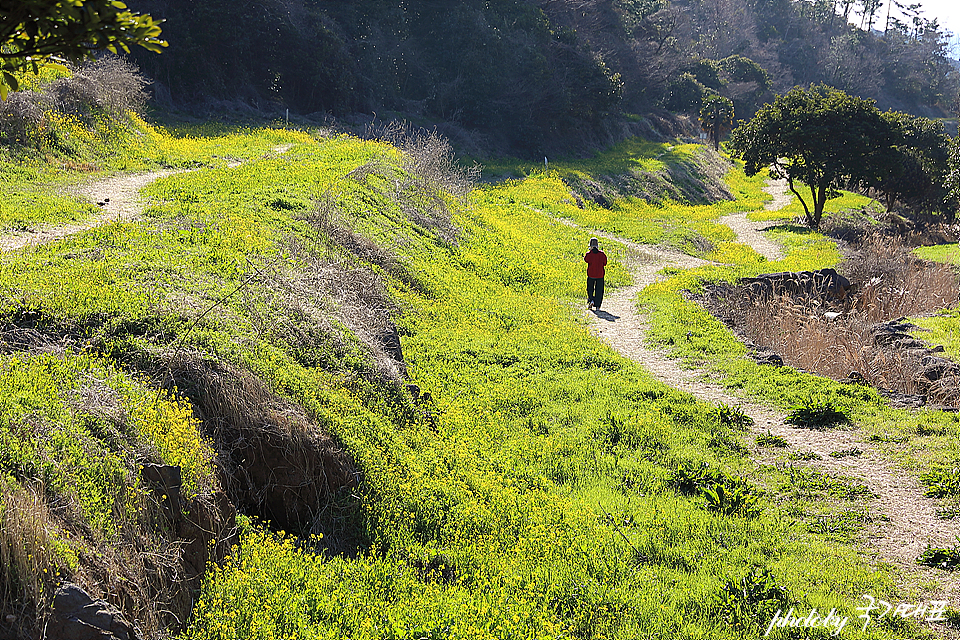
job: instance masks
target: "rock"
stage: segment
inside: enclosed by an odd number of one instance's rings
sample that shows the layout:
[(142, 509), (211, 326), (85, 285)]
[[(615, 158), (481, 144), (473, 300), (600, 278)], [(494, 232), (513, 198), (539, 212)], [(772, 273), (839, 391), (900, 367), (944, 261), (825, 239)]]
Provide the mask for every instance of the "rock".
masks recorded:
[(877, 387), (877, 390), (881, 396), (885, 397), (891, 406), (905, 408), (920, 408), (926, 406), (927, 402), (927, 395), (901, 394), (894, 391)]
[(376, 338), (377, 343), (380, 345), (384, 352), (389, 357), (397, 364), (400, 375), (404, 378), (408, 377), (406, 366), (402, 350), (400, 337), (396, 326), (391, 323), (389, 323), (387, 328), (380, 333)]
[(895, 333), (879, 333), (875, 334), (873, 340), (876, 345), (883, 346), (895, 346), (900, 342), (913, 340), (913, 337), (905, 333), (893, 332)]
[(921, 364), (923, 367), (921, 377), (929, 381), (934, 382), (948, 376), (955, 377), (960, 377), (960, 365), (947, 359), (934, 356), (926, 356), (921, 359)]
[(866, 379), (860, 372), (856, 371), (851, 371), (846, 378), (841, 380), (841, 382), (849, 384), (863, 384), (868, 385), (869, 383)]
[(784, 364), (782, 357), (775, 353), (750, 353), (751, 356), (759, 365), (783, 366)]
[(740, 284), (748, 286), (752, 296), (757, 297), (784, 294), (821, 296), (831, 299), (845, 299), (851, 287), (850, 281), (832, 269), (822, 269), (815, 271), (791, 272), (782, 272), (762, 274), (751, 278), (744, 278), (740, 280)]
[(182, 486), (182, 472), (179, 466), (151, 464), (145, 464), (142, 468), (142, 477), (148, 482), (167, 508), (171, 517), (178, 518), (181, 511), (180, 491)]
[(51, 609), (52, 614), (45, 633), (45, 640), (134, 640), (139, 638), (133, 626), (126, 621), (118, 610), (104, 600), (95, 600), (79, 586), (71, 583), (64, 583), (55, 593)]

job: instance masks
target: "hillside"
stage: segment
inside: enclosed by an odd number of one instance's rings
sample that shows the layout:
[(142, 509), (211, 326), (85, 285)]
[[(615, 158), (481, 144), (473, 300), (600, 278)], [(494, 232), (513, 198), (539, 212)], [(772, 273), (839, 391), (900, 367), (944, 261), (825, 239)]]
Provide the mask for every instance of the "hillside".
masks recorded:
[(204, 113), (257, 111), (261, 113), (346, 117), (367, 123), (376, 114), (385, 122), (401, 116), (422, 125), (437, 125), (462, 148), (489, 155), (520, 154), (531, 157), (594, 149), (641, 132), (631, 114), (697, 113), (704, 93), (716, 91), (735, 101), (738, 117), (747, 118), (775, 93), (820, 82), (877, 101), (879, 106), (931, 117), (954, 114), (960, 76), (948, 60), (944, 35), (920, 14), (918, 26), (894, 23), (882, 34), (860, 23), (848, 2), (844, 19), (841, 6), (787, 0), (761, 3), (740, 1), (704, 3), (681, 0), (474, 0), (452, 3), (365, 0), (343, 3), (296, 0), (240, 1), (131, 0), (130, 7), (166, 19), (162, 29), (171, 46), (161, 55), (135, 51), (136, 61), (152, 81), (157, 104)]
[[(896, 409), (873, 387), (754, 361), (737, 334), (694, 299), (758, 273), (820, 269), (841, 262), (834, 240), (789, 223), (799, 205), (780, 196), (770, 211), (766, 176), (746, 177), (738, 165), (698, 144), (630, 139), (585, 159), (489, 162), (481, 181), (455, 164), (445, 139), (399, 127), (367, 140), (322, 128), (153, 127), (128, 111), (86, 105), (72, 113), (49, 111), (42, 134), (3, 146), (0, 283), (0, 497), (0, 637), (76, 638), (77, 601), (111, 621), (114, 637), (253, 638), (704, 638), (761, 637), (779, 611), (839, 611), (852, 638), (927, 637), (954, 633), (957, 611), (857, 620), (866, 594), (894, 603), (949, 602), (956, 579), (942, 568), (956, 564), (957, 415), (937, 408)], [(595, 234), (610, 257), (604, 312), (583, 312), (583, 250)], [(858, 215), (870, 200), (847, 194), (828, 203), (839, 230), (877, 224)], [(936, 318), (938, 337), (955, 331), (955, 312)], [(47, 79), (62, 91), (90, 77)]]

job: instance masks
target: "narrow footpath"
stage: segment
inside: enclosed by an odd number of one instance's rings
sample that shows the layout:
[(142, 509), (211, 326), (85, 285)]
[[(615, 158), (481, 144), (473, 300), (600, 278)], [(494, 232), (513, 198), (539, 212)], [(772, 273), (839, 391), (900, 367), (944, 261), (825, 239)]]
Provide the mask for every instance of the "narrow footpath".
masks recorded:
[[(0, 253), (44, 244), (104, 225), (119, 222), (129, 222), (139, 219), (146, 204), (140, 192), (145, 186), (159, 179), (198, 169), (169, 169), (148, 172), (118, 175), (81, 184), (73, 188), (70, 192), (99, 206), (102, 212), (81, 222), (55, 226), (38, 224), (26, 230), (0, 233)], [(273, 148), (272, 153), (276, 155), (285, 154), (294, 145), (282, 144)], [(228, 163), (227, 168), (235, 168), (244, 164), (238, 160)]]
[[(856, 429), (819, 431), (795, 428), (785, 422), (784, 414), (768, 406), (732, 394), (710, 380), (707, 371), (682, 369), (679, 361), (646, 344), (647, 322), (636, 306), (639, 292), (657, 279), (657, 272), (666, 267), (691, 268), (702, 265), (705, 261), (668, 250), (636, 243), (604, 232), (591, 230), (591, 234), (626, 245), (632, 256), (626, 263), (634, 278), (634, 285), (615, 290), (604, 300), (602, 312), (591, 313), (591, 330), (618, 352), (640, 364), (660, 381), (711, 403), (738, 406), (754, 420), (753, 433), (779, 435), (787, 441), (791, 452), (814, 452), (820, 459), (791, 462), (795, 466), (807, 466), (831, 475), (851, 478), (866, 485), (876, 497), (869, 504), (870, 521), (863, 551), (874, 561), (891, 563), (916, 582), (937, 585), (923, 598), (948, 600), (954, 605), (960, 602), (960, 580), (952, 573), (916, 565), (916, 559), (928, 546), (947, 547), (957, 544), (960, 528), (955, 520), (941, 520), (936, 517), (937, 502), (925, 496), (915, 477), (898, 468)], [(745, 212), (720, 219), (732, 228), (740, 240), (771, 260), (782, 258), (782, 249), (761, 233), (768, 224), (748, 221)], [(767, 189), (775, 198), (767, 207), (778, 208), (790, 203), (790, 194), (783, 184), (774, 183)], [(762, 464), (774, 464), (783, 451), (753, 446), (752, 457)], [(853, 448), (863, 450), (863, 455), (839, 458), (831, 457), (830, 452)], [(959, 637), (944, 627), (937, 630), (952, 637)]]

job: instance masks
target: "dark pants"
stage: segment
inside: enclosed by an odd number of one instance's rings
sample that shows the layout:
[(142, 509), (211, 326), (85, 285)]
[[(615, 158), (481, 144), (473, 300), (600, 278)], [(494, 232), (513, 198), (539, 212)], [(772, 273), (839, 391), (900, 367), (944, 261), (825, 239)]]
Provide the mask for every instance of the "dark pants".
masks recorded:
[(589, 304), (591, 301), (596, 309), (600, 309), (602, 303), (604, 291), (604, 278), (593, 278), (587, 277), (587, 300)]

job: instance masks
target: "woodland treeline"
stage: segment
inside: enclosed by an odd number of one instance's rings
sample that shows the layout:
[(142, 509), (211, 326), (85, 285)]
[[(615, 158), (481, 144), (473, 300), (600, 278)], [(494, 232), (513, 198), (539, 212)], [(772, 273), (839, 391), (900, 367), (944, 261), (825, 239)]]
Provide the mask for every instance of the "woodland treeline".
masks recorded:
[(912, 13), (887, 15), (886, 6), (877, 0), (468, 0), (456, 1), (350, 0), (130, 0), (131, 9), (165, 19), (162, 33), (171, 45), (161, 56), (137, 51), (137, 62), (154, 81), (156, 98), (181, 106), (237, 101), (264, 109), (289, 109), (294, 113), (351, 114), (393, 111), (429, 122), (445, 122), (488, 137), (495, 147), (534, 152), (605, 141), (627, 114), (666, 110), (696, 114), (704, 97), (716, 92), (733, 100), (738, 118), (748, 118), (764, 103), (795, 86), (821, 82), (858, 96), (875, 99), (878, 106), (925, 116), (949, 115), (957, 111), (960, 77), (947, 56), (945, 31), (914, 7)]

